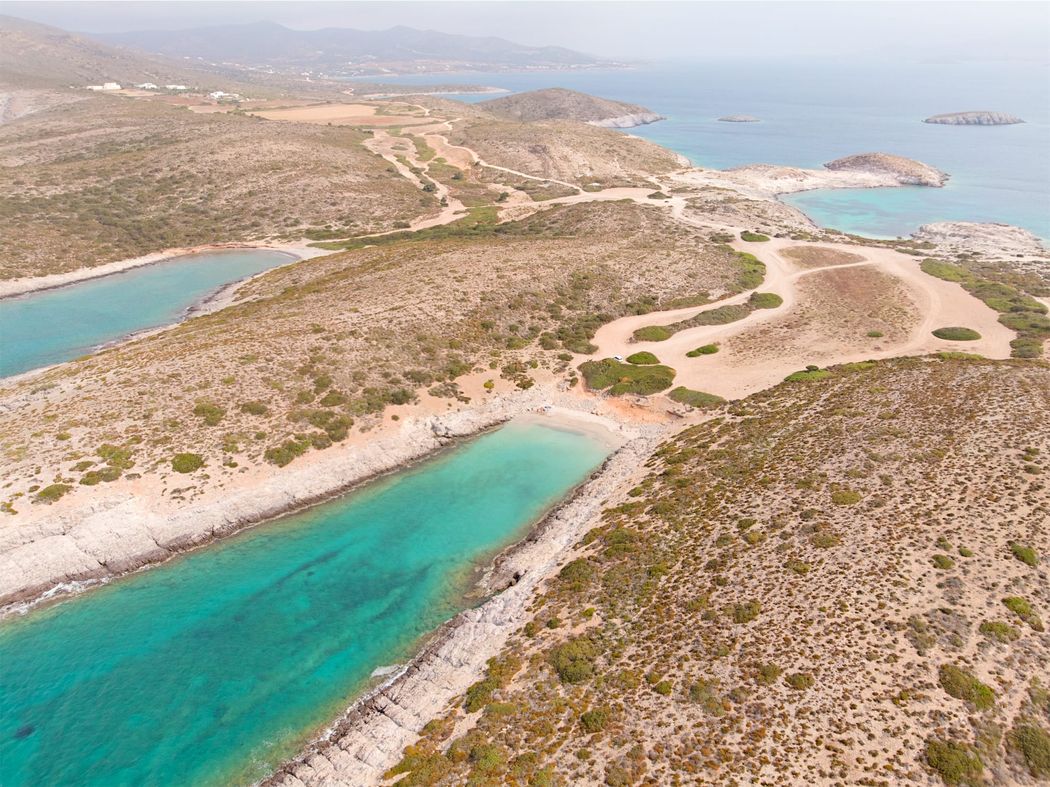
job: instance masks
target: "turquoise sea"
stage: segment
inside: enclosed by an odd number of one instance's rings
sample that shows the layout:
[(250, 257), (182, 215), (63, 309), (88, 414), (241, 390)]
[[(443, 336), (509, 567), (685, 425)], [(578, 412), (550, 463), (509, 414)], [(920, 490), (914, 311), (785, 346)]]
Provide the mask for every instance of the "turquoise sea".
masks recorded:
[(137, 331), (174, 323), (190, 306), (225, 285), (295, 259), (292, 255), (270, 250), (245, 249), (186, 255), (116, 274), (0, 301), (0, 377), (70, 360), (91, 351), (98, 346)]
[[(415, 75), (385, 81), (418, 84), (439, 81), (489, 85), (517, 92), (545, 87), (563, 87), (643, 105), (666, 116), (667, 120), (628, 131), (682, 153), (698, 166), (717, 169), (759, 162), (814, 168), (843, 155), (881, 150), (922, 160), (952, 175), (944, 189), (914, 188), (810, 192), (785, 199), (825, 226), (877, 237), (908, 235), (921, 224), (946, 220), (997, 221), (1021, 226), (1050, 239), (1050, 67), (1047, 63), (959, 62), (784, 63), (750, 60), (746, 62), (687, 62), (652, 64), (631, 69), (548, 73), (480, 74)], [(1022, 117), (1026, 124), (1000, 127), (955, 127), (924, 124), (920, 120), (933, 114), (978, 109), (1000, 110)], [(718, 116), (747, 113), (761, 118), (760, 124), (718, 123)], [(494, 97), (465, 94), (454, 97), (473, 102)]]
[(374, 668), (407, 658), (423, 637), (464, 607), (476, 565), (515, 539), (603, 461), (609, 449), (589, 436), (541, 425), (509, 424), (411, 469), (383, 478), (337, 500), (254, 529), (197, 552), (0, 625), (0, 783), (6, 787), (247, 784), (263, 776), (331, 721), (367, 683)]

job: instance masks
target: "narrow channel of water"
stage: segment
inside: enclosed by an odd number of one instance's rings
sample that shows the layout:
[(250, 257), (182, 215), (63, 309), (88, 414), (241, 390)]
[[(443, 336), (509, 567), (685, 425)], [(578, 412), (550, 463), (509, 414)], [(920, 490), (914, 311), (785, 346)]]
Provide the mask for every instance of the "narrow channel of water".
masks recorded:
[(465, 606), (474, 567), (514, 540), (602, 462), (610, 449), (591, 436), (543, 425), (510, 423), (411, 469), (388, 476), (330, 503), (262, 526), (166, 564), (0, 624), (0, 785), (175, 785), (246, 784), (265, 775), (334, 718), (367, 685), (374, 668), (407, 658), (422, 638)]
[(0, 301), (0, 378), (79, 357), (100, 345), (138, 331), (176, 322), (187, 309), (224, 285), (288, 262), (293, 255), (266, 249), (245, 249), (210, 252), (182, 256), (119, 273)]

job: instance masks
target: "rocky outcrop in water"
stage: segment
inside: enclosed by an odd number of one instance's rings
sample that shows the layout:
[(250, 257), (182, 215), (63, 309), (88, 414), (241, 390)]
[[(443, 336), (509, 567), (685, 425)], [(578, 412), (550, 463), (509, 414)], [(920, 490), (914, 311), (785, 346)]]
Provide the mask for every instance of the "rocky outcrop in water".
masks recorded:
[(1017, 117), (1005, 113), (990, 111), (965, 111), (967, 112), (947, 113), (935, 115), (922, 120), (924, 123), (950, 125), (980, 125), (984, 126), (1009, 125), (1024, 123), (1025, 121)]
[(883, 153), (874, 152), (853, 155), (841, 158), (825, 164), (826, 168), (833, 171), (852, 171), (893, 176), (900, 184), (940, 187), (949, 179), (947, 174), (925, 163), (899, 156)]
[(590, 125), (609, 128), (630, 128), (659, 121), (665, 118), (658, 114), (650, 112), (640, 112), (600, 120), (588, 121)]
[(751, 123), (760, 122), (759, 118), (749, 115), (737, 114), (720, 117), (718, 119), (719, 122), (741, 123)]

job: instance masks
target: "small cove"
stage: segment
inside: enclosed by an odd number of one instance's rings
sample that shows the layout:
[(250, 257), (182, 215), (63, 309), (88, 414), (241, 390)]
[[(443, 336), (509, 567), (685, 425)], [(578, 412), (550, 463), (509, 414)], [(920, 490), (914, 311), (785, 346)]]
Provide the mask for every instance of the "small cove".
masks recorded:
[(604, 460), (610, 447), (589, 434), (532, 423), (509, 423), (410, 469), (373, 482), (341, 498), (254, 529), (197, 552), (0, 625), (0, 782), (6, 785), (245, 784), (261, 778), (332, 720), (368, 683), (373, 669), (409, 658), (421, 639), (466, 606), (475, 568), (514, 541)]
[(267, 249), (242, 249), (206, 252), (176, 257), (114, 274), (11, 298), (0, 300), (0, 378), (77, 358), (104, 344), (143, 330), (160, 327), (178, 321), (192, 306), (224, 286), (293, 260), (295, 255)]

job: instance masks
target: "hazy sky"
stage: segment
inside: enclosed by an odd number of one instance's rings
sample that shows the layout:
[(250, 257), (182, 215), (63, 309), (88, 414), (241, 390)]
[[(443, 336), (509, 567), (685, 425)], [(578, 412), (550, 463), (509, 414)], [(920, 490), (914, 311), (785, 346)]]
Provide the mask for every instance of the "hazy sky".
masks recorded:
[(611, 58), (682, 58), (735, 57), (758, 58), (804, 55), (813, 58), (845, 56), (870, 57), (907, 56), (914, 59), (1018, 59), (1046, 61), (1050, 58), (1050, 2), (914, 2), (887, 0), (880, 2), (655, 2), (577, 2), (492, 0), (469, 2), (396, 2), (256, 2), (252, 0), (225, 2), (28, 2), (0, 0), (0, 12), (78, 31), (93, 32), (175, 28), (268, 20), (303, 29), (329, 26), (382, 29), (400, 24), (455, 33), (501, 36), (528, 45), (556, 44)]

